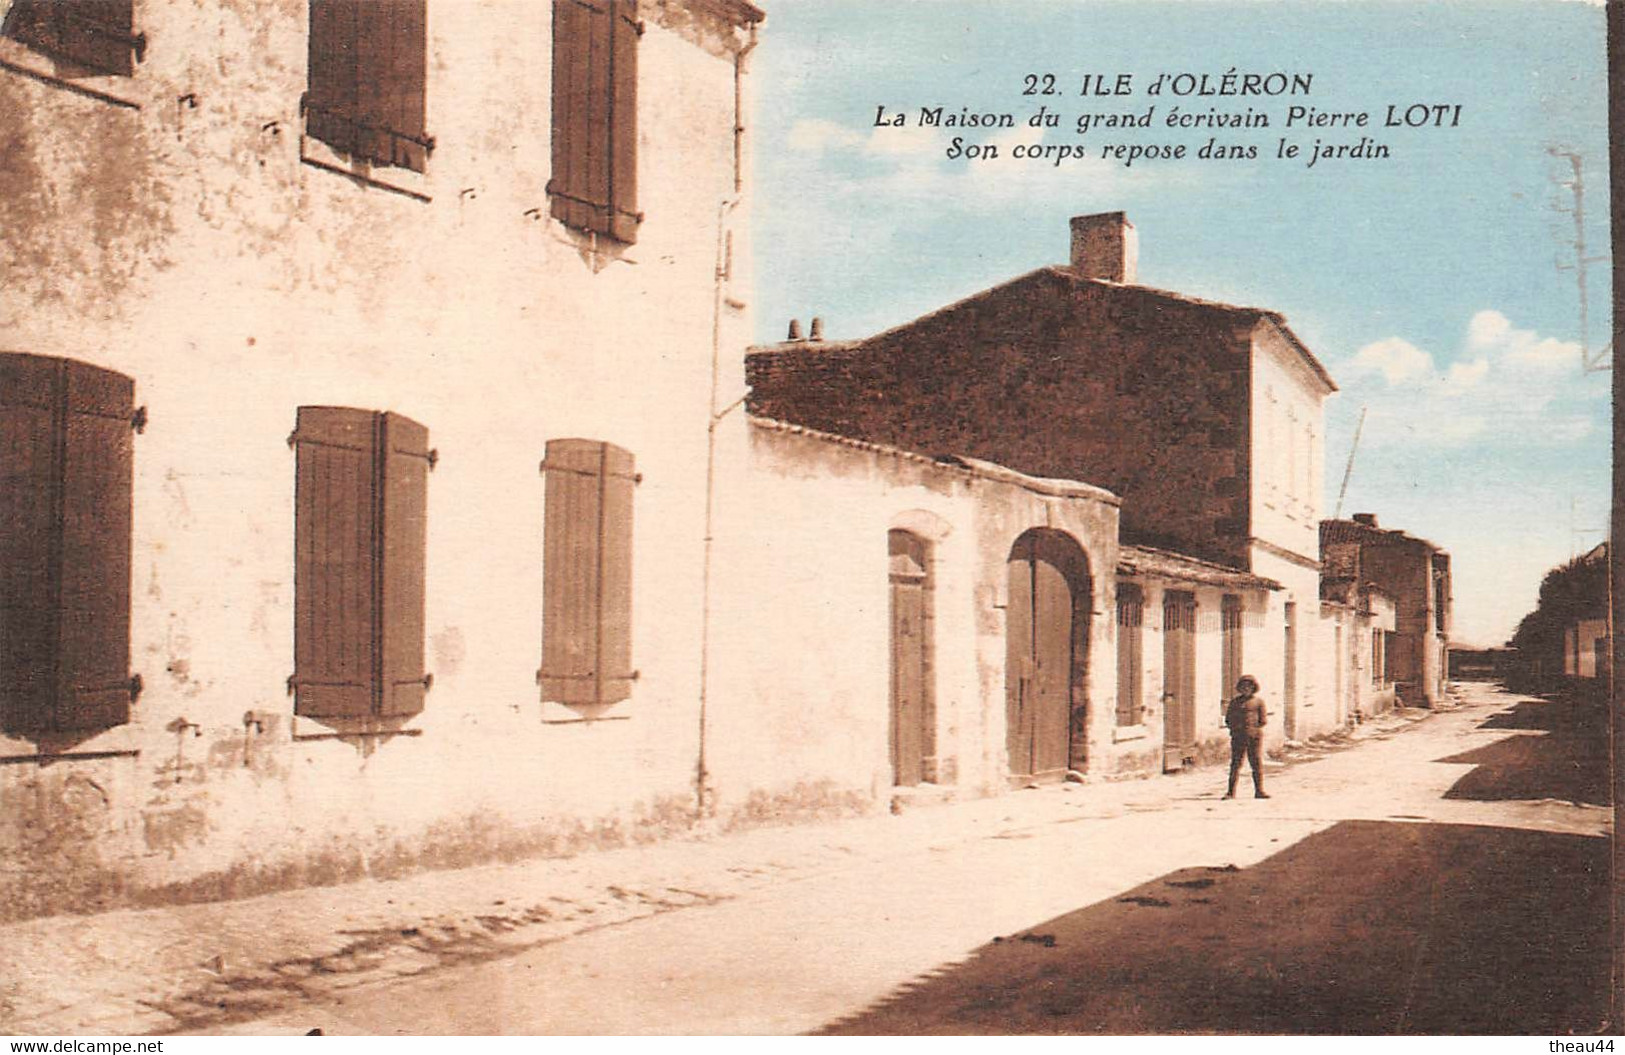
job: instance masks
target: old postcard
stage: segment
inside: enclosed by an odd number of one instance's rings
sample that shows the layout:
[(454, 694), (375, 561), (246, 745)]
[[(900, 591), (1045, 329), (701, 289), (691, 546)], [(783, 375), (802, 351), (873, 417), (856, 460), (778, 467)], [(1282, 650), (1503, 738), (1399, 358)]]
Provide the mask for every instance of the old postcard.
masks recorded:
[(43, 1037), (155, 1034), (1592, 1034), (1613, 1031), (1608, 586), (1611, 272), (1606, 11), (1593, 3), (671, 0), (0, 0), (0, 1032)]

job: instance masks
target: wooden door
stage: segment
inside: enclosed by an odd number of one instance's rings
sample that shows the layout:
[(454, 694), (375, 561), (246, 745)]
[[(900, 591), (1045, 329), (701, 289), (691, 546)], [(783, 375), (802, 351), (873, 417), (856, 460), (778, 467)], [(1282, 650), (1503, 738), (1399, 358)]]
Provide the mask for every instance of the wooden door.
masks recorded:
[(1243, 675), (1242, 632), (1243, 611), (1240, 596), (1224, 595), (1221, 606), (1222, 693), (1226, 698), (1235, 691), (1235, 687)]
[(1296, 602), (1286, 602), (1284, 608), (1283, 682), (1282, 693), (1285, 735), (1290, 739), (1297, 735), (1296, 724), (1297, 651), (1296, 628)]
[(1079, 681), (1075, 637), (1080, 624), (1075, 616), (1081, 584), (1077, 570), (1082, 558), (1071, 541), (1045, 534), (1030, 533), (1017, 540), (1008, 564), (1009, 596), (1007, 611), (1007, 744), (1011, 777), (1018, 779), (1061, 779), (1069, 766), (1075, 682)]
[(890, 566), (891, 666), (889, 743), (895, 786), (915, 786), (925, 779), (925, 760), (930, 751), (930, 705), (929, 567), (926, 541), (904, 530), (891, 530), (888, 537)]
[(1169, 590), (1164, 596), (1163, 617), (1164, 643), (1164, 701), (1165, 765), (1177, 769), (1195, 742), (1195, 651), (1196, 603), (1193, 594)]

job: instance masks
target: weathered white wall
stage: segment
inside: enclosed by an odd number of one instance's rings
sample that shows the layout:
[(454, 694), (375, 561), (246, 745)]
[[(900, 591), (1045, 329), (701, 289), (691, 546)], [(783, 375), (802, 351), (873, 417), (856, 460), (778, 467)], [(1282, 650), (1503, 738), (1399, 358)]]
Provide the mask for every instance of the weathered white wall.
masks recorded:
[[(686, 827), (694, 811), (708, 421), (714, 351), (720, 349), (723, 399), (736, 397), (748, 322), (748, 203), (728, 213), (734, 280), (717, 283), (720, 203), (734, 197), (734, 61), (744, 33), (674, 2), (647, 2), (640, 58), (640, 205), (647, 217), (634, 247), (596, 244), (548, 219), (550, 5), (511, 0), (429, 4), (428, 125), (438, 144), (423, 175), (376, 169), (376, 177), (432, 199), (420, 200), (302, 164), (298, 100), (305, 87), (306, 6), (299, 0), (144, 0), (136, 14), (149, 48), (134, 77), (89, 80), (139, 108), (121, 107), (0, 69), (0, 348), (81, 359), (131, 375), (152, 422), (135, 443), (132, 667), (146, 682), (131, 723), (74, 746), (114, 757), (36, 763), (29, 741), (0, 743), (0, 901), (16, 914), (129, 899), (211, 896), (651, 836)], [(291, 717), (294, 456), (285, 443), (300, 403), (396, 410), (425, 424), (442, 459), (428, 482), (427, 662), (436, 679), (415, 736), (363, 742), (293, 740), (321, 726)], [(537, 465), (550, 437), (608, 439), (637, 456), (633, 653), (641, 678), (609, 722), (553, 725), (571, 712), (539, 702), (543, 488)], [(50, 61), (1, 41), (0, 59), (51, 76)], [(164, 731), (177, 718), (198, 724), (201, 737)], [(262, 734), (242, 722), (250, 709), (264, 720)]]
[(1138, 584), (1145, 599), (1142, 651), (1143, 724), (1115, 730), (1117, 763), (1122, 771), (1157, 772), (1163, 767), (1167, 715), (1163, 706), (1165, 662), (1163, 623), (1164, 595), (1169, 589), (1194, 593), (1197, 602), (1195, 756), (1200, 764), (1228, 763), (1229, 736), (1223, 712), (1236, 687), (1226, 684), (1223, 659), (1222, 602), (1227, 592), (1241, 597), (1243, 605), (1241, 640), (1242, 672), (1259, 680), (1269, 713), (1264, 733), (1266, 751), (1278, 750), (1284, 738), (1279, 693), (1270, 677), (1271, 647), (1278, 640), (1267, 636), (1271, 611), (1279, 606), (1272, 593), (1259, 589), (1238, 590), (1156, 576), (1134, 575), (1121, 580)]
[(1251, 374), (1252, 495), (1251, 504), (1252, 536), (1314, 561), (1318, 559), (1322, 501), (1324, 445), (1323, 408), (1325, 385), (1303, 361), (1301, 355), (1272, 325), (1260, 324), (1254, 332)]
[(933, 540), (936, 733), (940, 787), (977, 796), (1004, 790), (1009, 769), (1005, 735), (1005, 605), (1009, 553), (1018, 536), (1032, 527), (1051, 527), (1073, 536), (1088, 559), (1092, 589), (1087, 678), (1089, 770), (1109, 773), (1115, 685), (1114, 596), (1118, 508), (1113, 496), (1082, 484), (1051, 484), (1006, 473), (940, 464), (920, 456), (760, 422), (750, 433), (751, 482), (727, 520), (728, 599), (718, 621), (740, 666), (722, 676), (737, 680), (726, 694), (752, 703), (715, 714), (707, 726), (707, 757), (724, 815), (741, 789), (758, 789), (747, 808), (808, 808), (833, 800), (875, 804), (886, 801), (892, 782), (887, 736), (890, 700), (888, 529), (906, 528)]
[[(1252, 571), (1282, 583), (1286, 589), (1272, 600), (1276, 608), (1267, 622), (1266, 639), (1273, 634), (1275, 646), (1265, 665), (1274, 682), (1265, 692), (1280, 702), (1287, 736), (1299, 739), (1328, 732), (1340, 724), (1328, 674), (1333, 638), (1319, 614), (1319, 524), (1322, 514), (1325, 385), (1276, 327), (1261, 323), (1254, 332), (1251, 385), (1252, 478), (1251, 483)], [(1295, 603), (1297, 668), (1292, 700), (1285, 700), (1285, 653), (1284, 604)]]

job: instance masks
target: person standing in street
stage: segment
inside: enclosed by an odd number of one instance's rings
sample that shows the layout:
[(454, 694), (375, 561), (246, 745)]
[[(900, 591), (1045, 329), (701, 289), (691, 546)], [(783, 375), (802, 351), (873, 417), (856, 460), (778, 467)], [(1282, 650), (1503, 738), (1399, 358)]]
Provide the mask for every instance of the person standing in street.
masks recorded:
[(1261, 799), (1269, 798), (1263, 787), (1262, 760), (1263, 728), (1269, 715), (1259, 694), (1259, 682), (1248, 674), (1237, 681), (1235, 696), (1226, 704), (1225, 723), (1229, 730), (1231, 741), (1231, 758), (1227, 793), (1223, 796), (1226, 800), (1234, 798), (1243, 756), (1249, 761), (1254, 787), (1254, 797)]

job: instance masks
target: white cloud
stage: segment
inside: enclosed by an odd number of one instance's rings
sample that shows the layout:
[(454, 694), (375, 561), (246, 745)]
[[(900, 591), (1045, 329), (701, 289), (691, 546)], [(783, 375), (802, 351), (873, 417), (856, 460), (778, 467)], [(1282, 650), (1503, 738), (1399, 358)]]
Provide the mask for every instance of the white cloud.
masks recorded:
[(933, 128), (914, 126), (875, 128), (863, 144), (864, 152), (870, 156), (899, 158), (930, 157), (934, 159), (941, 156), (944, 146), (942, 136)]
[(821, 156), (836, 150), (859, 148), (866, 140), (861, 134), (833, 121), (821, 119), (803, 119), (795, 122), (786, 134), (786, 144), (790, 150), (802, 154)]
[(1468, 322), (1468, 346), (1476, 350), (1488, 348), (1502, 341), (1511, 330), (1511, 323), (1502, 313), (1492, 310), (1486, 310), (1476, 313)]
[(1349, 391), (1369, 402), (1374, 442), (1424, 443), (1445, 448), (1498, 443), (1568, 445), (1593, 434), (1599, 426), (1599, 414), (1606, 406), (1606, 389), (1581, 370), (1579, 345), (1518, 328), (1502, 312), (1487, 309), (1474, 314), (1466, 325), (1461, 353), (1438, 371), (1433, 356), (1397, 335), (1361, 347), (1345, 369)]
[(1458, 361), (1450, 365), (1445, 381), (1447, 387), (1456, 391), (1474, 387), (1484, 380), (1488, 373), (1490, 366), (1488, 358), (1481, 357), (1470, 362)]
[(1432, 357), (1426, 352), (1397, 336), (1363, 346), (1354, 356), (1353, 367), (1357, 374), (1382, 373), (1390, 386), (1397, 386), (1407, 381), (1432, 375), (1434, 367)]
[(1561, 370), (1578, 369), (1581, 362), (1581, 350), (1579, 344), (1540, 336), (1533, 331), (1516, 329), (1506, 316), (1496, 310), (1484, 310), (1475, 314), (1468, 324), (1467, 342), (1469, 347), (1513, 365), (1538, 370)]

